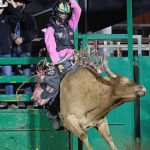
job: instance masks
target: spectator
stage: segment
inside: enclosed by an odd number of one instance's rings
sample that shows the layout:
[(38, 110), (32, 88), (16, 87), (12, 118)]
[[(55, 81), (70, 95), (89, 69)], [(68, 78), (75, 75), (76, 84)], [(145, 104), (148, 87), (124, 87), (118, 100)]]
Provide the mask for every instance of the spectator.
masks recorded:
[[(32, 1), (30, 0), (14, 0), (17, 7), (19, 7), (22, 13), (22, 19), (17, 22), (17, 23), (13, 25), (14, 37), (13, 35), (14, 40), (14, 44), (13, 49), (14, 50), (13, 55), (16, 57), (30, 57), (31, 55), (31, 48), (32, 50), (31, 44), (32, 40), (37, 36), (37, 30), (36, 23), (33, 17), (28, 13), (24, 11), (26, 4), (30, 3)], [(22, 65), (23, 75), (30, 75), (31, 73), (30, 65), (24, 65), (23, 67)], [(32, 90), (30, 85), (29, 84), (26, 88), (25, 86), (24, 93), (27, 94), (31, 94)]]
[[(12, 48), (12, 40), (13, 40), (11, 36), (11, 24), (15, 22), (15, 21), (21, 17), (21, 14), (13, 0), (8, 0), (4, 2), (5, 1), (1, 0), (0, 3), (0, 57), (3, 58), (11, 58)], [(3, 65), (2, 68), (3, 75), (12, 75), (12, 66), (8, 65)], [(12, 7), (11, 9), (12, 11), (12, 15), (4, 15), (3, 13), (4, 9), (8, 6), (8, 2), (10, 4), (9, 7), (13, 6)], [(13, 94), (14, 92), (13, 87), (14, 86), (9, 84), (7, 85), (6, 86), (6, 94)]]

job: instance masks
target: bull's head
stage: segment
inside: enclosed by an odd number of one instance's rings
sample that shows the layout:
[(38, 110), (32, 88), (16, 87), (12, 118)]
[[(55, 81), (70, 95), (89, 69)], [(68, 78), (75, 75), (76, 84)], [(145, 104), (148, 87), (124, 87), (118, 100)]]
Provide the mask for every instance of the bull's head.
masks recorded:
[(144, 86), (136, 84), (134, 81), (132, 81), (125, 77), (115, 74), (109, 69), (108, 64), (106, 59), (105, 58), (103, 62), (104, 68), (104, 69), (107, 74), (110, 78), (106, 78), (107, 82), (109, 82), (110, 86), (111, 84), (113, 88), (112, 94), (113, 92), (113, 98), (114, 102), (116, 105), (117, 106), (127, 101), (129, 101), (135, 99), (140, 96), (144, 96), (146, 92), (146, 88)]

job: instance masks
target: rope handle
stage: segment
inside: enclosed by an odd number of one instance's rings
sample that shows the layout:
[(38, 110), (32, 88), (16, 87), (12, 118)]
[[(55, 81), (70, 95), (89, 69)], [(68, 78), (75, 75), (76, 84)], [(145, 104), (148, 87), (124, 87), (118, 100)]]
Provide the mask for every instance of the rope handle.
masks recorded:
[(28, 83), (26, 82), (30, 80), (34, 77), (38, 75), (34, 75), (32, 76), (26, 80), (18, 87), (16, 91), (16, 95), (17, 101), (21, 101), (19, 99), (23, 98), (22, 97), (22, 96), (18, 94), (19, 91), (22, 86), (26, 83)]

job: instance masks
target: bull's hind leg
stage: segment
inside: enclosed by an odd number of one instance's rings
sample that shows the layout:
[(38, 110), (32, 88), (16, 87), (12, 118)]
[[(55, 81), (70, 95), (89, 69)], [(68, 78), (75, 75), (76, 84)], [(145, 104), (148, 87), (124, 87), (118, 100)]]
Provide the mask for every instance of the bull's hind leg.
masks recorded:
[(111, 136), (110, 133), (108, 125), (107, 120), (105, 117), (104, 119), (102, 119), (98, 122), (96, 126), (97, 126), (99, 132), (102, 136), (107, 142), (109, 145), (111, 149), (112, 150), (117, 150), (117, 148), (115, 146)]
[(81, 128), (77, 119), (75, 116), (76, 115), (69, 115), (68, 117), (64, 118), (64, 127), (70, 131), (78, 136), (85, 145), (87, 150), (92, 150), (92, 149), (88, 141), (88, 138), (86, 132)]

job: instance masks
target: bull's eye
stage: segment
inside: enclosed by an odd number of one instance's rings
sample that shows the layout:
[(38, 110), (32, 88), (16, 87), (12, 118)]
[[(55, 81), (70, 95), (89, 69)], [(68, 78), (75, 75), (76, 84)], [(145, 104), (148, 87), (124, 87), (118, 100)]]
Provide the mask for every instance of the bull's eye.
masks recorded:
[(125, 81), (126, 80), (121, 80), (121, 83), (124, 83)]
[(126, 78), (121, 78), (120, 83), (128, 83), (130, 81)]
[(126, 83), (126, 81), (127, 80), (123, 79), (122, 78), (121, 83)]

